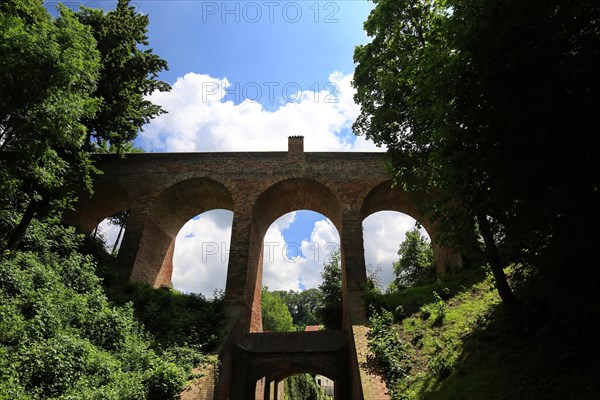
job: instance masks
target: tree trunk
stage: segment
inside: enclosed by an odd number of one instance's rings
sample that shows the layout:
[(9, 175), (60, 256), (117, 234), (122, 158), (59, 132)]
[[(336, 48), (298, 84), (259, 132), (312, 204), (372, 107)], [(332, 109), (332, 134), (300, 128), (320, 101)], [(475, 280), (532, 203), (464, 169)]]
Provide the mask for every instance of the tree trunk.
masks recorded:
[(15, 251), (19, 246), (22, 240), (31, 221), (34, 217), (37, 212), (38, 208), (38, 203), (35, 199), (31, 199), (19, 223), (12, 231), (8, 239), (7, 246), (7, 250), (11, 251)]
[(114, 256), (116, 253), (117, 247), (118, 245), (124, 229), (124, 226), (123, 223), (120, 227), (116, 240), (113, 246), (111, 254)]
[(499, 295), (505, 305), (510, 312), (515, 312), (520, 308), (516, 298), (509, 285), (506, 278), (495, 242), (490, 224), (485, 215), (481, 214), (477, 217), (479, 225), (480, 231), (484, 240), (486, 257), (491, 268)]

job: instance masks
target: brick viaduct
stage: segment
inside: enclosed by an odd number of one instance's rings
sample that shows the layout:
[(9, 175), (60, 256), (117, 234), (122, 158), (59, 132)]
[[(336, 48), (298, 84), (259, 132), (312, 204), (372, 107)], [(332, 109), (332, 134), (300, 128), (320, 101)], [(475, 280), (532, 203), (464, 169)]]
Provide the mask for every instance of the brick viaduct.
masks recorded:
[[(76, 211), (66, 216), (67, 221), (88, 233), (105, 218), (123, 210), (130, 212), (119, 256), (119, 264), (124, 278), (158, 287), (170, 284), (175, 238), (180, 228), (190, 219), (203, 212), (214, 209), (226, 209), (234, 212), (225, 294), (227, 338), (220, 351), (221, 365), (213, 399), (247, 400), (254, 397), (258, 382), (278, 381), (296, 373), (307, 372), (328, 376), (335, 381), (336, 399), (382, 399), (380, 379), (363, 369), (367, 328), (363, 292), (367, 281), (363, 244), (362, 221), (373, 213), (384, 210), (400, 211), (413, 217), (425, 227), (434, 243), (434, 257), (438, 273), (460, 264), (460, 255), (436, 244), (436, 227), (422, 217), (404, 193), (392, 187), (384, 153), (304, 153), (302, 136), (289, 137), (288, 152), (186, 153), (157, 154), (99, 155), (96, 164), (104, 173), (95, 181), (95, 193), (92, 198), (81, 199)], [(331, 220), (340, 234), (343, 278), (343, 330), (338, 332), (309, 332), (298, 334), (258, 334), (262, 329), (260, 302), (262, 275), (263, 238), (270, 225), (279, 217), (289, 212), (304, 209), (320, 212)]]

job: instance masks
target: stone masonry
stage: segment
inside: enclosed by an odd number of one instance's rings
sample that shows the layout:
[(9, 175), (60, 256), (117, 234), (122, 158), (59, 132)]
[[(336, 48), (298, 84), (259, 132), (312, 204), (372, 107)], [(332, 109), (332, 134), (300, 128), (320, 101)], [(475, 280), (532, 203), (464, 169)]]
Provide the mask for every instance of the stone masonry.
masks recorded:
[[(227, 338), (220, 351), (221, 365), (214, 399), (246, 400), (242, 391), (256, 384), (256, 376), (247, 371), (253, 358), (240, 355), (240, 349), (248, 334), (262, 332), (260, 301), (262, 274), (263, 238), (268, 228), (278, 217), (295, 210), (312, 210), (328, 216), (340, 234), (343, 281), (343, 325), (347, 338), (347, 361), (347, 371), (336, 371), (336, 387), (344, 387), (344, 398), (363, 399), (373, 384), (365, 381), (354, 342), (358, 337), (352, 328), (367, 326), (363, 294), (367, 280), (363, 247), (362, 222), (367, 216), (382, 210), (398, 211), (412, 216), (424, 226), (434, 243), (434, 257), (438, 275), (461, 264), (460, 254), (436, 244), (436, 227), (420, 215), (405, 193), (392, 187), (384, 153), (304, 153), (303, 137), (289, 137), (289, 152), (169, 153), (129, 154), (125, 156), (105, 154), (97, 156), (97, 167), (104, 172), (96, 179), (94, 196), (80, 200), (76, 210), (65, 217), (66, 221), (89, 233), (105, 218), (124, 210), (130, 211), (126, 229), (118, 258), (123, 278), (155, 286), (170, 285), (175, 238), (178, 231), (187, 221), (200, 213), (214, 209), (226, 209), (234, 212), (225, 295), (227, 314)], [(279, 377), (277, 370), (258, 378)], [(239, 381), (242, 376), (253, 381)], [(274, 352), (284, 358), (290, 355)]]

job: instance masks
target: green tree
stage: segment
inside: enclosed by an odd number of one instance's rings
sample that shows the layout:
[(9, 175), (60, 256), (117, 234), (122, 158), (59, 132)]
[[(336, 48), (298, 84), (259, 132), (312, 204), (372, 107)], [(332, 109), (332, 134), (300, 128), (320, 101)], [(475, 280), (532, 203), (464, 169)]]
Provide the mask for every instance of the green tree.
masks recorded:
[(304, 330), (305, 327), (309, 325), (320, 325), (321, 323), (317, 314), (318, 309), (321, 307), (322, 299), (321, 291), (317, 288), (313, 288), (297, 292), (292, 290), (288, 291), (275, 291), (282, 297), (292, 316), (294, 324), (298, 330)]
[(394, 284), (398, 287), (408, 287), (420, 285), (435, 276), (435, 272), (433, 262), (433, 254), (431, 245), (419, 231), (416, 227), (411, 231), (407, 232), (405, 240), (399, 246), (398, 254), (400, 257), (399, 261), (393, 263), (395, 277)]
[(263, 287), (261, 295), (261, 300), (262, 320), (263, 330), (268, 331), (282, 332), (295, 331), (292, 317), (285, 303), (280, 295), (274, 292), (270, 292), (267, 287)]
[(87, 128), (87, 140), (86, 145), (89, 150), (101, 152), (119, 152), (128, 148), (126, 147), (152, 118), (165, 112), (159, 105), (154, 104), (144, 97), (155, 91), (167, 91), (171, 89), (167, 83), (157, 79), (159, 73), (167, 69), (167, 62), (150, 50), (147, 34), (149, 19), (147, 15), (136, 12), (134, 7), (129, 5), (129, 0), (119, 0), (115, 10), (107, 12), (100, 9), (84, 8), (76, 14), (81, 22), (92, 29), (101, 58), (100, 78), (93, 96), (102, 100), (98, 111), (94, 116), (83, 120)]
[[(187, 321), (170, 321), (169, 327), (159, 326), (162, 331), (172, 329), (172, 335), (166, 335), (170, 343), (157, 343), (135, 317), (132, 305), (116, 306), (107, 298), (96, 272), (98, 266), (91, 256), (80, 253), (84, 236), (75, 233), (74, 228), (61, 225), (58, 221), (40, 221), (35, 218), (23, 241), (23, 250), (0, 254), (0, 398), (21, 400), (64, 399), (177, 399), (193, 368), (206, 357), (196, 347), (185, 345), (199, 339), (199, 330), (189, 327), (204, 325), (206, 333), (214, 328), (214, 324), (202, 324), (195, 309), (187, 314), (181, 312), (181, 307), (174, 307), (179, 319), (189, 317)], [(164, 300), (165, 296), (157, 293)]]
[(100, 61), (90, 29), (78, 21), (73, 12), (60, 6), (58, 18), (52, 19), (39, 1), (28, 0), (0, 3), (0, 93), (0, 150), (2, 154), (1, 168), (5, 205), (12, 206), (22, 213), (19, 224), (11, 231), (7, 248), (15, 250), (32, 218), (38, 213), (68, 205), (70, 198), (69, 188), (77, 184), (90, 187), (90, 173), (94, 170), (88, 155), (80, 150), (87, 131), (81, 119), (94, 117), (100, 101), (92, 96), (97, 84)]
[[(431, 194), (422, 204), (424, 211), (436, 222), (447, 242), (453, 236), (463, 236), (472, 227), (476, 228), (486, 257), (494, 275), (500, 296), (510, 309), (518, 306), (501, 267), (507, 262), (525, 260), (548, 251), (564, 262), (564, 249), (571, 245), (584, 251), (593, 249), (594, 229), (600, 218), (597, 208), (600, 180), (599, 166), (592, 161), (600, 140), (597, 134), (600, 79), (592, 67), (600, 61), (600, 5), (595, 1), (441, 0), (375, 0), (376, 6), (364, 25), (373, 42), (356, 48), (355, 98), (363, 110), (354, 125), (355, 131), (389, 147), (397, 183), (404, 188)], [(501, 260), (498, 244), (509, 250), (510, 260)], [(571, 238), (566, 234), (576, 227), (580, 233)]]
[(155, 90), (169, 90), (167, 84), (156, 79), (157, 74), (166, 67), (166, 63), (143, 46), (148, 46), (146, 35), (148, 17), (135, 12), (127, 0), (119, 0), (116, 10), (107, 12), (85, 8), (77, 14), (61, 6), (58, 18), (53, 19), (38, 0), (18, 0), (0, 4), (0, 103), (0, 166), (3, 212), (2, 236), (7, 239), (7, 249), (16, 249), (33, 218), (67, 208), (76, 200), (75, 193), (84, 189), (91, 192), (92, 175), (97, 172), (93, 167), (89, 151), (117, 151), (130, 148), (130, 143), (144, 124), (164, 110), (146, 100), (144, 96)]
[(317, 384), (313, 375), (309, 374), (298, 374), (292, 376), (285, 380), (284, 400), (322, 400), (330, 398), (324, 394), (322, 390)]
[(326, 329), (341, 329), (343, 308), (342, 305), (342, 280), (341, 261), (339, 253), (332, 253), (328, 262), (324, 263), (323, 271), (321, 274), (323, 282), (319, 287), (323, 297), (322, 303), (322, 307), (318, 310), (318, 314), (322, 323)]

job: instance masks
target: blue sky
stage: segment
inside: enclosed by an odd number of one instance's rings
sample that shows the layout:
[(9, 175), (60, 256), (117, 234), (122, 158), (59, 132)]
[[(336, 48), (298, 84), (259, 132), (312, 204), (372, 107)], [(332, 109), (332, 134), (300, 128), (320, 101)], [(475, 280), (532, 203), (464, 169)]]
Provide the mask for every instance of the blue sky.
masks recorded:
[[(138, 137), (135, 143), (150, 152), (213, 151), (286, 151), (288, 135), (305, 135), (305, 151), (384, 151), (361, 137), (355, 137), (350, 128), (360, 110), (353, 100), (352, 76), (354, 71), (353, 54), (355, 46), (369, 41), (362, 26), (374, 4), (364, 0), (326, 1), (279, 1), (135, 0), (130, 3), (149, 16), (149, 42), (155, 53), (167, 60), (170, 68), (159, 77), (174, 86), (170, 93), (155, 93), (148, 97), (169, 112), (152, 121)], [(263, 284), (273, 289), (298, 290), (318, 286), (323, 263), (340, 242), (337, 231), (326, 217), (313, 212), (300, 210), (280, 217), (271, 227), (265, 237)], [(188, 292), (199, 292), (209, 296), (214, 290), (224, 288), (233, 214), (223, 209), (202, 214), (182, 227), (175, 245), (173, 284), (176, 288)], [(381, 281), (386, 285), (392, 278), (392, 262), (397, 260), (397, 249), (407, 230), (412, 228), (414, 220), (401, 214), (382, 212), (364, 220), (366, 264), (374, 269), (381, 267)], [(114, 8), (115, 1), (96, 1), (83, 4)], [(115, 229), (104, 224), (109, 236), (114, 235)]]
[[(328, 1), (215, 1), (189, 0), (152, 1), (137, 0), (134, 4), (150, 17), (149, 35), (151, 44), (157, 54), (168, 60), (169, 70), (160, 77), (171, 83), (192, 70), (216, 77), (227, 77), (229, 81), (239, 84), (239, 95), (231, 88), (232, 93), (228, 99), (237, 100), (244, 98), (244, 92), (252, 99), (257, 99), (265, 106), (273, 105), (272, 98), (280, 96), (268, 96), (271, 87), (277, 95), (281, 95), (284, 86), (288, 85), (290, 97), (295, 87), (305, 90), (326, 86), (330, 72), (337, 71), (347, 74), (354, 70), (353, 56), (354, 46), (368, 40), (361, 27), (373, 4), (362, 0)], [(255, 84), (264, 92), (259, 97)]]

